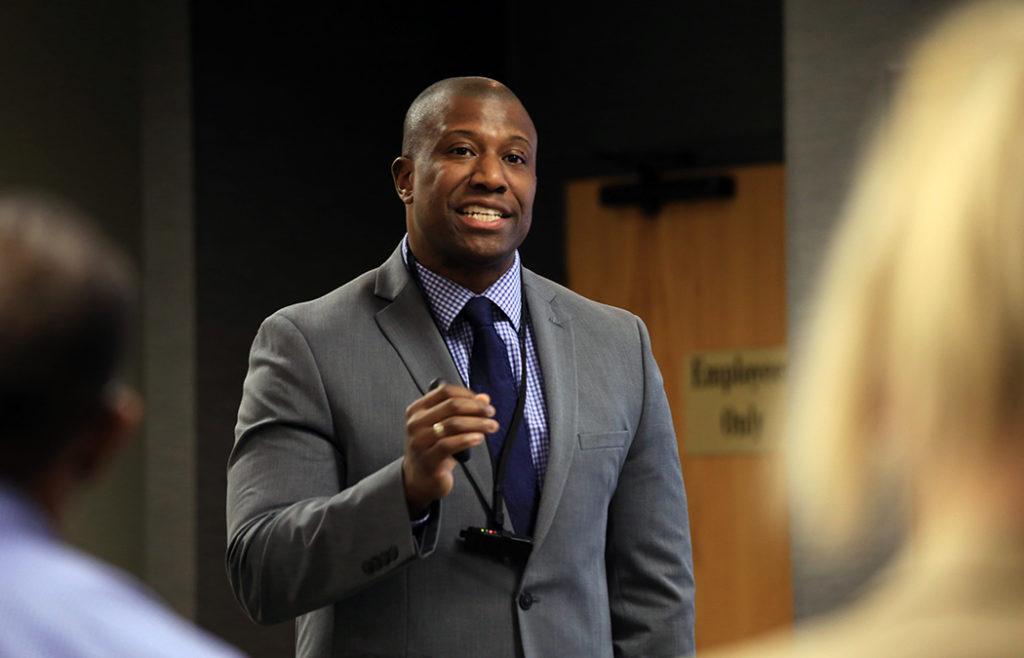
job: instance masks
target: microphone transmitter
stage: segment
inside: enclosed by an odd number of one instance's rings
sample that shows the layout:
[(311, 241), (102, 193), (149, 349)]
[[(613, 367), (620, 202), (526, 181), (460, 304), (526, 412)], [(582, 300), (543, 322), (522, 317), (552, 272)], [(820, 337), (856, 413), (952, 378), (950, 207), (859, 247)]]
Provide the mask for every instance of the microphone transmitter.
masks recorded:
[(475, 553), (486, 555), (511, 565), (524, 566), (532, 550), (533, 543), (532, 538), (515, 534), (506, 530), (470, 526), (460, 531), (460, 536), (466, 549)]

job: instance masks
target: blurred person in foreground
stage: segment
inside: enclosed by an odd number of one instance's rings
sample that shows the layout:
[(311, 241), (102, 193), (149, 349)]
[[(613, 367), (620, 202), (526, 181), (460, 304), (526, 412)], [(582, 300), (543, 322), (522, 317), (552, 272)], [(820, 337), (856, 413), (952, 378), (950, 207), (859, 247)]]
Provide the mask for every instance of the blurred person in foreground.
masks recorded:
[(1024, 3), (967, 4), (947, 17), (913, 50), (900, 91), (863, 164), (830, 255), (790, 400), (788, 459), (796, 519), (835, 556), (866, 532), (875, 509), (888, 504), (897, 508), (908, 530), (902, 551), (863, 599), (845, 611), (797, 628), (795, 633), (727, 655), (772, 656), (1024, 656)]
[(118, 381), (128, 339), (128, 327), (137, 307), (135, 278), (122, 256), (71, 211), (52, 202), (34, 198), (0, 195), (0, 656), (193, 657), (237, 656), (236, 652), (190, 625), (160, 604), (125, 575), (60, 543), (56, 534), (75, 493), (104, 469), (141, 420), (140, 396)]

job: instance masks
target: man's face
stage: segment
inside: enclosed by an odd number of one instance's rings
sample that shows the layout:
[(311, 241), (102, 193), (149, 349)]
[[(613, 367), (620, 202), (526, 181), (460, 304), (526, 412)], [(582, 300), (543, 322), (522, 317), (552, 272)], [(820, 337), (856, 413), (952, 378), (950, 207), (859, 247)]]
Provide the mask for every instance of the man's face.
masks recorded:
[(537, 143), (536, 131), (528, 115), (518, 102), (497, 98), (477, 98), (456, 96), (448, 99), (423, 127), (423, 138), (413, 161), (401, 157), (394, 166), (396, 186), (407, 209), (407, 227), (412, 252), (423, 265), (477, 292), (481, 292), (509, 268), (514, 259), (514, 253), (529, 232), (536, 186), (535, 156)]

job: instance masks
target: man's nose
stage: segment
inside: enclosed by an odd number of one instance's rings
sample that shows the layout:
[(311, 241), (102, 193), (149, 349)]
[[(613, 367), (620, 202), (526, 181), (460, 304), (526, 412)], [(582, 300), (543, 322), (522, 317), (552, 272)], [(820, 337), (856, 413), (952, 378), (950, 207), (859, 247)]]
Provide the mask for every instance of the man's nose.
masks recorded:
[(494, 192), (504, 192), (507, 188), (507, 181), (502, 161), (496, 154), (484, 154), (476, 158), (469, 182), (472, 186)]

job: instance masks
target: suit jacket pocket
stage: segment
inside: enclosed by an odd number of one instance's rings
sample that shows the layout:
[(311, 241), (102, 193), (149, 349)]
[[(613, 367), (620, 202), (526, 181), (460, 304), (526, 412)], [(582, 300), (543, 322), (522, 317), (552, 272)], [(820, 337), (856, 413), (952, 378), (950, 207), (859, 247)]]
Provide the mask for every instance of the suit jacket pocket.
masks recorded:
[(628, 440), (630, 434), (628, 430), (617, 430), (619, 431), (603, 432), (579, 433), (578, 436), (580, 448), (584, 450), (592, 449), (613, 448), (620, 448), (625, 446)]

